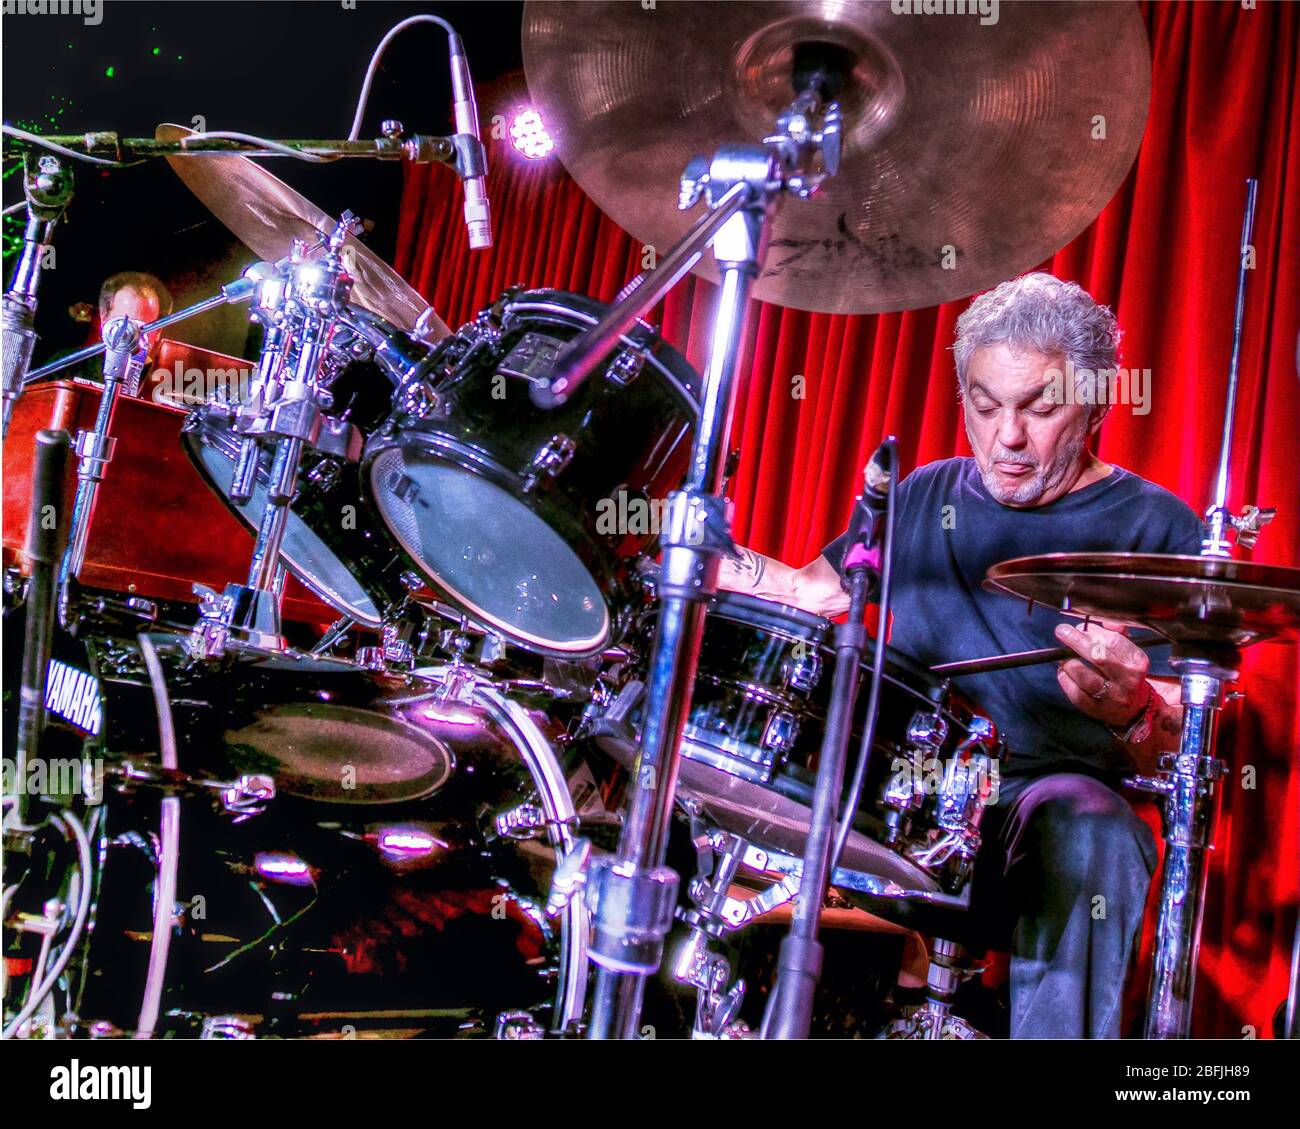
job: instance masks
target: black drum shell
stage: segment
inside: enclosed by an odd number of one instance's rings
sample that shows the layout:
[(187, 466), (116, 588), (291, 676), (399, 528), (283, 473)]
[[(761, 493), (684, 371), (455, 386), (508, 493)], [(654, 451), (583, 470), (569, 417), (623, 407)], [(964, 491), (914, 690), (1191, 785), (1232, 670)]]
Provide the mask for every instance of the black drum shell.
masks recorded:
[[(549, 648), (529, 639), (521, 645), (555, 656), (571, 658), (596, 653), (622, 635), (628, 625), (634, 560), (654, 546), (657, 532), (602, 532), (599, 503), (626, 491), (629, 499), (660, 500), (683, 479), (698, 408), (697, 376), (678, 352), (662, 342), (647, 354), (643, 370), (627, 384), (616, 383), (598, 368), (566, 404), (546, 412), (533, 405), (525, 379), (507, 377), (504, 396), (493, 395), (498, 366), (527, 332), (540, 333), (566, 343), (595, 322), (608, 307), (596, 300), (561, 291), (537, 290), (505, 295), (491, 310), (495, 333), (488, 344), (468, 347), (454, 335), (440, 344), (432, 359), (430, 387), (438, 399), (436, 410), (417, 416), (396, 413), (366, 442), (361, 483), (374, 513), (377, 487), (372, 469), (377, 457), (398, 446), (479, 474), (524, 504), (562, 537), (597, 581), (612, 612), (610, 636), (585, 652)], [(555, 477), (525, 491), (526, 474), (536, 453), (558, 434), (566, 435), (577, 447), (571, 460)], [(490, 630), (512, 636), (501, 624), (484, 624)], [(439, 591), (439, 578), (420, 568)], [(440, 357), (447, 362), (440, 377), (436, 367)]]

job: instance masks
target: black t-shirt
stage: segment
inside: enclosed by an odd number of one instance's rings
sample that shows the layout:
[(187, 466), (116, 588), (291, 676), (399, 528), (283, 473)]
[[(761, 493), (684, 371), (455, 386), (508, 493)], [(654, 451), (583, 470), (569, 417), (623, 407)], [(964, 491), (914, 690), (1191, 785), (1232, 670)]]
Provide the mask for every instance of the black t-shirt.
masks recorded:
[[(973, 458), (952, 458), (920, 467), (899, 484), (896, 502), (891, 644), (927, 665), (1058, 646), (1053, 627), (1070, 618), (1050, 608), (1035, 607), (1013, 596), (983, 590), (982, 581), (989, 566), (1012, 558), (1049, 553), (1098, 551), (1196, 554), (1200, 551), (1201, 525), (1195, 513), (1175, 495), (1117, 466), (1105, 477), (1042, 507), (1021, 509), (1001, 505), (988, 493)], [(1129, 754), (1100, 721), (1089, 718), (1070, 703), (1057, 683), (1055, 663), (962, 677), (956, 684), (993, 720), (1011, 751), (1007, 774), (1073, 769), (1110, 776), (1131, 769)], [(847, 532), (822, 551), (838, 571), (844, 554)], [(1167, 647), (1150, 651), (1153, 673), (1167, 673)]]

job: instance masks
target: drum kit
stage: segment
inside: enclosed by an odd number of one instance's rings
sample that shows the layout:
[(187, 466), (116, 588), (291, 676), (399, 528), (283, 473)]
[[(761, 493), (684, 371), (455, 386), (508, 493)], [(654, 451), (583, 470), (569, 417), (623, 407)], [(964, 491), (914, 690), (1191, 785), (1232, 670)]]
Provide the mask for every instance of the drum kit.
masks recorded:
[[(454, 332), (358, 238), (356, 217), (331, 218), (248, 158), (289, 153), (444, 161), (468, 181), (483, 170), (476, 118), (452, 138), (409, 136), (393, 121), (376, 142), (273, 141), (160, 126), (154, 138), (24, 136), (29, 232), (5, 305), (6, 499), (31, 517), (25, 538), (6, 514), (6, 631), (22, 664), (5, 801), (5, 1037), (337, 1037), (363, 1030), (444, 1035), (634, 1037), (671, 930), (683, 938), (667, 968), (696, 994), (694, 1037), (754, 1036), (728, 939), (760, 919), (792, 918), (761, 1033), (777, 1038), (808, 1034), (826, 898), (931, 938), (926, 1002), (888, 1037), (974, 1038), (950, 1004), (966, 971), (958, 941), (985, 809), (1008, 749), (954, 680), (974, 670), (1055, 656), (995, 656), (933, 671), (869, 639), (861, 625), (869, 587), (887, 604), (890, 537), (885, 523), (882, 578), (860, 563), (848, 625), (715, 588), (719, 558), (731, 547), (724, 466), (747, 298), (837, 313), (911, 308), (965, 296), (1042, 261), (1092, 220), (1126, 175), (1142, 133), (1150, 76), (1142, 20), (1131, 5), (1005, 6), (999, 24), (900, 16), (884, 6), (780, 1), (647, 11), (642, 5), (526, 4), (525, 71), (569, 172), (610, 216), (667, 253), (609, 304), (559, 290), (512, 288)], [(1300, 571), (1231, 560), (1228, 533), (1248, 544), (1267, 515), (1229, 513), (1225, 457), (1203, 557), (1074, 554), (1007, 561), (987, 583), (1039, 605), (1143, 627), (1172, 642), (1185, 705), (1183, 744), (1158, 775), (1134, 782), (1164, 800), (1167, 854), (1148, 1035), (1186, 1037), (1219, 776), (1214, 722), (1247, 644), (1294, 636), (1300, 626)], [(162, 156), (217, 218), (262, 259), (215, 297), (149, 325), (112, 319), (100, 346), (30, 370), (39, 255), (70, 199), (73, 161)], [(261, 342), (245, 395), (183, 406), (138, 400), (152, 334), (222, 302), (247, 302)], [(647, 319), (664, 294), (691, 270), (721, 280), (707, 366), (698, 373)], [(682, 891), (667, 848), (686, 828), (699, 871)], [(1071, 63), (1091, 43), (1114, 61), (1098, 90)], [(607, 520), (631, 498), (663, 515), (656, 528)], [(1067, 138), (1094, 114), (1106, 115), (1108, 145)], [(99, 386), (57, 374), (102, 352)], [(845, 747), (853, 736), (864, 749), (845, 799)], [(1235, 351), (1224, 444), (1231, 445)]]

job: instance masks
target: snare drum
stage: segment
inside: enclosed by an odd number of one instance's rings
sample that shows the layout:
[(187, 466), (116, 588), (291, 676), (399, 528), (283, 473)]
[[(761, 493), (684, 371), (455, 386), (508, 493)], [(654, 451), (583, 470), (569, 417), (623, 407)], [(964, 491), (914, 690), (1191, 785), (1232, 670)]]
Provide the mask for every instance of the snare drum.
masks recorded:
[[(725, 591), (715, 597), (706, 620), (692, 702), (682, 741), (678, 795), (698, 817), (757, 846), (801, 857), (804, 852), (834, 663), (832, 623), (800, 609)], [(873, 750), (863, 798), (839, 865), (843, 871), (883, 880), (905, 890), (957, 892), (965, 887), (973, 865), (984, 806), (996, 785), (1000, 748), (991, 752), (984, 719), (943, 681), (892, 648), (887, 655)], [(644, 672), (635, 669), (594, 726), (599, 745), (630, 769), (636, 762)], [(863, 729), (871, 652), (863, 664), (846, 776), (850, 776)], [(640, 653), (647, 654), (657, 615), (648, 612), (639, 624)]]

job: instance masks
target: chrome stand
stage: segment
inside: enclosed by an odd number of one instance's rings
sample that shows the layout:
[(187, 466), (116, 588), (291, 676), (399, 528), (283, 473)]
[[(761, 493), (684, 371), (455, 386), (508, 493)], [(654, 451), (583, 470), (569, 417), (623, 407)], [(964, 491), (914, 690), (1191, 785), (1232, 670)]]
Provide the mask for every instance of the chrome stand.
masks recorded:
[(1213, 849), (1220, 795), (1218, 784), (1228, 766), (1214, 755), (1217, 720), (1224, 703), (1226, 684), (1236, 680), (1240, 654), (1232, 647), (1216, 658), (1204, 653), (1182, 654), (1177, 646), (1170, 662), (1181, 676), (1183, 716), (1180, 751), (1161, 757), (1161, 773), (1157, 778), (1136, 777), (1128, 783), (1163, 800), (1162, 823), (1166, 848), (1162, 872), (1157, 933), (1145, 1028), (1147, 1039), (1186, 1038), (1190, 1036), (1192, 1005), (1208, 871), (1208, 853)]
[(979, 973), (967, 965), (965, 949), (956, 942), (935, 937), (930, 950), (927, 978), (926, 1002), (904, 1017), (891, 1022), (877, 1038), (885, 1040), (955, 1040), (959, 1041), (982, 1040), (989, 1038), (952, 1011), (952, 1002), (960, 985)]
[(69, 543), (61, 563), (58, 580), (60, 621), (68, 628), (71, 619), (72, 583), (79, 578), (83, 566), (98, 489), (106, 474), (117, 442), (108, 434), (118, 396), (123, 391), (132, 397), (138, 393), (147, 350), (141, 331), (141, 324), (126, 317), (110, 320), (103, 328), (105, 355), (102, 389), (95, 424), (91, 430), (78, 432), (74, 449), (79, 461), (77, 474), (78, 482), (70, 528)]
[(735, 917), (738, 906), (729, 895), (729, 888), (743, 862), (747, 844), (735, 835), (724, 836), (716, 850), (705, 835), (696, 835), (696, 842), (700, 861), (699, 872), (689, 885), (692, 908), (679, 914), (690, 930), (686, 942), (676, 954), (672, 964), (673, 975), (678, 982), (694, 987), (697, 993), (696, 1013), (691, 1038), (701, 1040), (752, 1037), (748, 1026), (737, 1018), (745, 993), (745, 981), (735, 978), (731, 960), (715, 948), (715, 944), (732, 925), (728, 916)]
[[(1225, 699), (1225, 684), (1237, 680), (1241, 662), (1240, 650), (1230, 644), (1176, 643), (1170, 662), (1180, 676), (1183, 714), (1179, 752), (1161, 757), (1161, 774), (1154, 778), (1136, 777), (1129, 784), (1163, 799), (1162, 819), (1166, 849), (1162, 875), (1156, 942), (1144, 1037), (1152, 1040), (1190, 1037), (1192, 1003), (1206, 891), (1208, 852), (1213, 849), (1219, 802), (1218, 781), (1226, 774), (1226, 765), (1214, 755), (1217, 720)], [(1229, 531), (1241, 547), (1253, 547), (1262, 528), (1276, 512), (1248, 505), (1241, 516), (1233, 515), (1228, 506), (1230, 470), (1247, 278), (1247, 255), (1253, 231), (1258, 181), (1246, 180), (1246, 198), (1238, 259), (1239, 269), (1222, 438), (1213, 500), (1206, 513), (1201, 556), (1226, 558), (1230, 556)]]
[(731, 549), (729, 503), (721, 496), (746, 301), (762, 263), (767, 220), (783, 192), (809, 196), (838, 163), (839, 110), (833, 102), (823, 106), (819, 92), (824, 78), (817, 74), (778, 120), (778, 133), (760, 144), (721, 147), (710, 163), (696, 157), (683, 176), (680, 207), (691, 208), (702, 195), (711, 212), (665, 258), (660, 267), (630, 285), (619, 302), (561, 358), (555, 379), (536, 383), (531, 395), (544, 408), (561, 402), (597, 368), (626, 329), (696, 263), (710, 243), (723, 274), (703, 388), (703, 403), (685, 486), (669, 498), (659, 592), (661, 611), (650, 656), (641, 747), (617, 857), (593, 861), (586, 892), (595, 912), (591, 958), (598, 966), (589, 1036), (595, 1039), (636, 1037), (645, 977), (658, 969), (677, 898), (678, 876), (664, 864), (677, 778), (680, 740), (690, 705), (707, 602), (715, 591), (719, 556)]
[(3, 414), (1, 435), (7, 435), (13, 411), (27, 379), (28, 368), (37, 338), (34, 328), (38, 286), (45, 253), (50, 245), (55, 227), (73, 196), (72, 175), (57, 156), (43, 155), (34, 159), (28, 154), (25, 158), (24, 188), (28, 216), (21, 253), (15, 267), (10, 286), (3, 296), (0, 320), (3, 336)]

